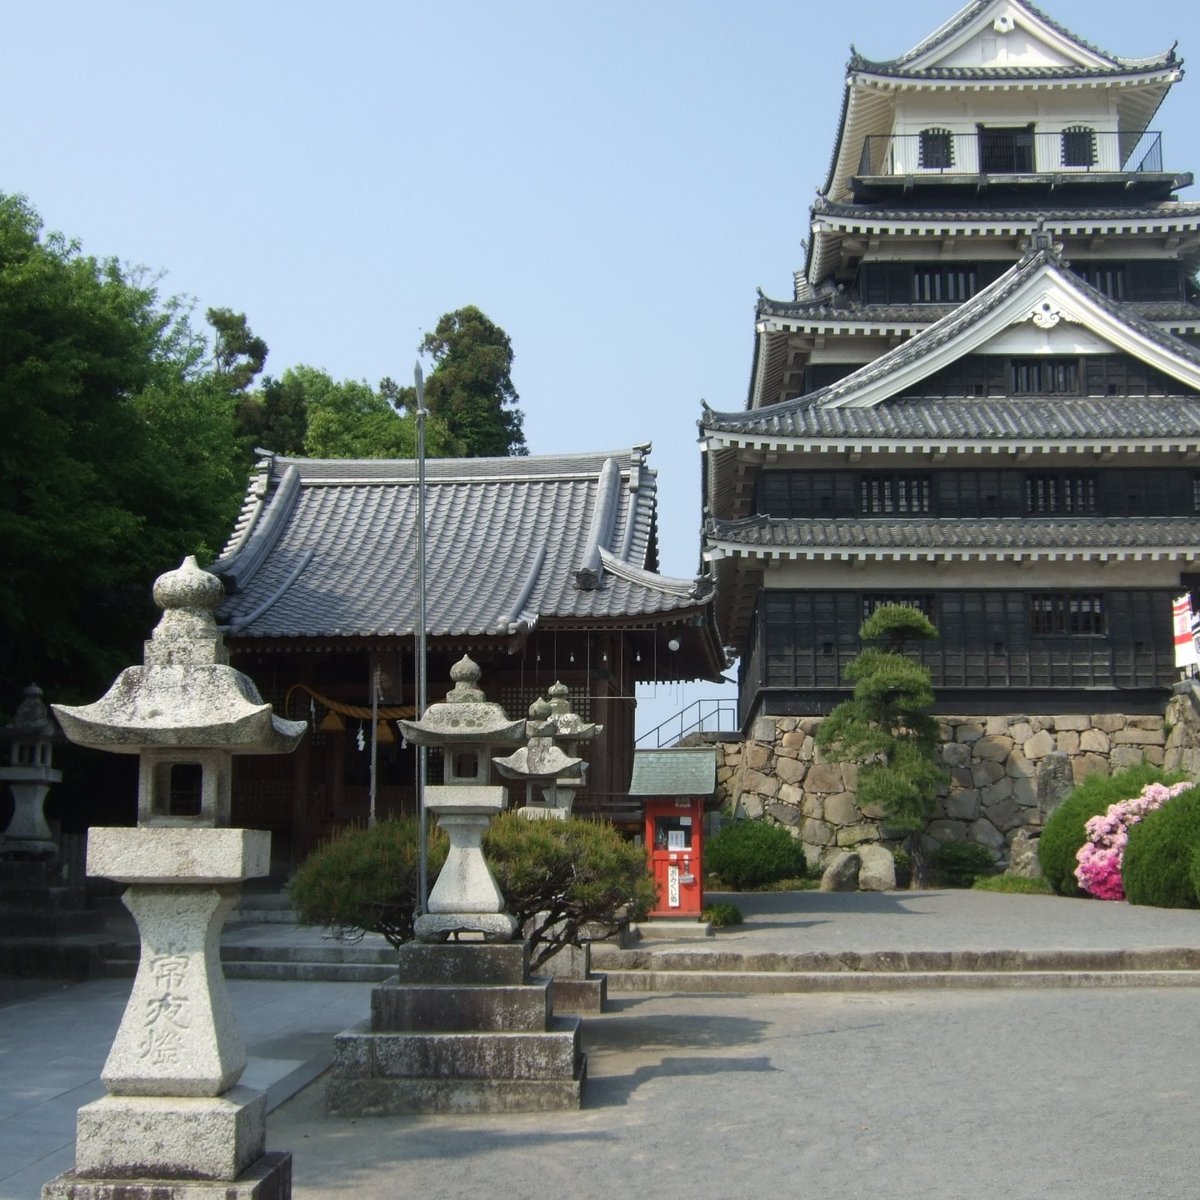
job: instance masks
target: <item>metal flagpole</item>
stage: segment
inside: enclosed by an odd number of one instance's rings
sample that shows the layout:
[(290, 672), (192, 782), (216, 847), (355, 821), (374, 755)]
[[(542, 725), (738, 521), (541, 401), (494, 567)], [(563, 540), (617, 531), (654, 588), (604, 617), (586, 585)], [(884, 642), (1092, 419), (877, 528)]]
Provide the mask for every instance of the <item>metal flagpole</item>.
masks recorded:
[[(417, 720), (423, 719), (427, 703), (426, 616), (425, 477), (425, 419), (427, 415), (424, 402), (423, 375), (419, 361), (414, 368), (416, 394), (417, 488), (417, 604), (415, 628), (415, 675)], [(419, 822), (419, 879), (418, 914), (426, 913), (428, 892), (427, 819), (425, 803), (425, 788), (427, 764), (427, 747), (421, 743), (417, 748), (416, 792)]]
[(377, 770), (378, 734), (378, 709), (380, 689), (380, 669), (377, 661), (372, 672), (371, 687), (372, 691), (371, 712), (372, 729), (369, 782), (369, 804), (368, 827), (373, 829), (376, 823)]

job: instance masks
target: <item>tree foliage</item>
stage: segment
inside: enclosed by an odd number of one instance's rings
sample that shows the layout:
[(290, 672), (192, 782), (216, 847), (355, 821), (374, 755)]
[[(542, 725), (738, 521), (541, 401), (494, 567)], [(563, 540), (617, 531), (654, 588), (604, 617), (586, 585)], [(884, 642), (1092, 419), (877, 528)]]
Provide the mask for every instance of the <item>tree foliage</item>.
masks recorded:
[(233, 394), (205, 368), (205, 340), (192, 329), (185, 306), (159, 297), (153, 282), (114, 259), (96, 260), (59, 234), (43, 234), (38, 214), (22, 197), (0, 195), (0, 538), (0, 675), (10, 695), (35, 678), (54, 699), (89, 698), (134, 656), (154, 616), (149, 591), (154, 577), (189, 553), (210, 557), (229, 529), (245, 484)]
[(936, 639), (938, 631), (922, 613), (901, 605), (883, 605), (864, 622), (858, 634), (864, 642), (883, 641), (887, 648), (868, 645), (847, 668), (847, 678), (854, 686), (852, 698), (837, 705), (817, 731), (817, 742), (824, 750), (862, 765), (858, 775), (858, 802), (863, 808), (877, 807), (890, 829), (908, 836), (914, 879), (924, 883), (924, 858), (919, 838), (931, 818), (938, 791), (949, 779), (939, 762), (938, 724), (929, 713), (934, 697), (928, 670), (902, 652), (909, 641)]
[(484, 852), (509, 909), (531, 944), (531, 968), (535, 970), (564, 946), (582, 944), (585, 929), (593, 939), (614, 934), (653, 907), (656, 892), (643, 848), (625, 841), (611, 824), (574, 818), (531, 820), (511, 810), (491, 822), (483, 843)]
[(268, 352), (267, 343), (250, 329), (245, 313), (235, 313), (227, 308), (208, 308), (205, 318), (214, 331), (213, 358), (216, 373), (222, 377), (229, 390), (236, 392), (244, 391), (262, 371)]
[(426, 335), (420, 349), (431, 356), (435, 365), (425, 387), (428, 412), (444, 421), (449, 437), (448, 454), (462, 457), (484, 457), (528, 454), (523, 431), (523, 415), (516, 406), (519, 398), (511, 379), (513, 353), (509, 336), (476, 307), (468, 306), (443, 315), (432, 333)]
[[(350, 826), (325, 842), (299, 866), (287, 887), (297, 918), (303, 924), (325, 926), (340, 940), (357, 941), (367, 932), (381, 933), (391, 945), (398, 946), (412, 939), (414, 919), (418, 909), (419, 869), (418, 823), (409, 819), (380, 820), (374, 827)], [(446, 836), (433, 824), (428, 841), (428, 874), (435, 879), (445, 859), (448, 846)]]

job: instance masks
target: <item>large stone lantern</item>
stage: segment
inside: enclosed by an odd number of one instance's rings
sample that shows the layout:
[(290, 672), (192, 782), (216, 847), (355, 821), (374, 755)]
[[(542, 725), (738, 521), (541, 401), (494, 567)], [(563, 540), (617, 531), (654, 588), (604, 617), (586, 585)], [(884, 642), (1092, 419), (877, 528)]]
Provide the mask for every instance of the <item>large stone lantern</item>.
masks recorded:
[(504, 910), (504, 899), (488, 867), (480, 845), (491, 819), (503, 810), (506, 800), (504, 787), (490, 784), (491, 751), (522, 741), (526, 723), (509, 720), (500, 704), (487, 701), (479, 686), (480, 668), (466, 655), (451, 668), (452, 687), (443, 702), (430, 705), (420, 720), (400, 720), (401, 733), (411, 743), (442, 748), (444, 764), (444, 784), (425, 787), (425, 805), (448, 835), (451, 847), (428, 901), (427, 912), (418, 917), (413, 928), (420, 941), (438, 942), (463, 932), (479, 933), (490, 941), (508, 941), (516, 934), (516, 921)]
[(190, 559), (155, 582), (154, 597), (164, 614), (145, 647), (144, 666), (125, 669), (102, 700), (83, 707), (53, 706), (66, 736), (83, 746), (140, 756), (137, 827), (89, 830), (87, 872), (130, 884), (123, 901), (137, 920), (141, 942), (140, 962), (128, 1004), (101, 1076), (109, 1094), (79, 1110), (75, 1170), (46, 1185), (42, 1197), (96, 1200), (119, 1192), (125, 1198), (290, 1196), (290, 1154), (265, 1154), (265, 1095), (237, 1085), (247, 1058), (234, 1022), (219, 958), (219, 933), (245, 879), (269, 873), (270, 833), (229, 827), (232, 755), (288, 752), (297, 745), (306, 725), (277, 718), (247, 677), (232, 668), (213, 614), (224, 594), (221, 582)]

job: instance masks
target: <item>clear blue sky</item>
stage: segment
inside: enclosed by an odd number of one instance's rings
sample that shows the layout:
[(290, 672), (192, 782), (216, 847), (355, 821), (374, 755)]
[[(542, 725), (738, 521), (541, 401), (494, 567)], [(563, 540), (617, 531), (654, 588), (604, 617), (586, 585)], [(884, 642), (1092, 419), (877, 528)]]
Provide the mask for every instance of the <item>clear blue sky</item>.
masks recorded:
[[(0, 18), (0, 190), (27, 194), (49, 227), (81, 240), (85, 251), (162, 271), (161, 291), (195, 297), (199, 317), (209, 305), (241, 310), (270, 347), (269, 374), (306, 362), (341, 378), (409, 380), (419, 339), (444, 311), (475, 303), (510, 334), (531, 453), (594, 451), (652, 441), (659, 482), (663, 571), (691, 576), (699, 558), (699, 457), (695, 439), (701, 398), (724, 410), (743, 404), (751, 363), (755, 288), (785, 298), (802, 259), (808, 207), (829, 166), (850, 42), (871, 58), (895, 57), (953, 14), (956, 0), (861, 0), (844, 8), (814, 0), (625, 0), (603, 4), (566, 0), (316, 3), (303, 0), (5, 1)], [(1088, 40), (1117, 55), (1151, 55), (1174, 42), (1200, 66), (1200, 4), (1161, 1), (1045, 0), (1044, 10)], [(1158, 114), (1167, 169), (1200, 170), (1200, 82), (1185, 79)], [(682, 689), (663, 687), (638, 724), (678, 708)]]

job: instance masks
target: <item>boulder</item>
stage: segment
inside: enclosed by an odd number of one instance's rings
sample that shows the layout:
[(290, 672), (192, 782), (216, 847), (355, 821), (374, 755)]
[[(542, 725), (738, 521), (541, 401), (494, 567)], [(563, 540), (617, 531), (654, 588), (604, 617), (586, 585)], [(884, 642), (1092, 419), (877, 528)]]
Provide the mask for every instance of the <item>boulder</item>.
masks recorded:
[(1005, 874), (1030, 878), (1041, 878), (1043, 874), (1038, 855), (1038, 839), (1023, 828), (1015, 834), (1010, 844), (1008, 866)]
[(857, 880), (859, 891), (883, 891), (894, 890), (896, 886), (895, 859), (891, 851), (879, 844), (860, 846), (857, 852), (861, 862)]
[(819, 890), (823, 892), (849, 892), (858, 890), (859, 876), (862, 860), (859, 852), (842, 852), (832, 859), (822, 876)]

